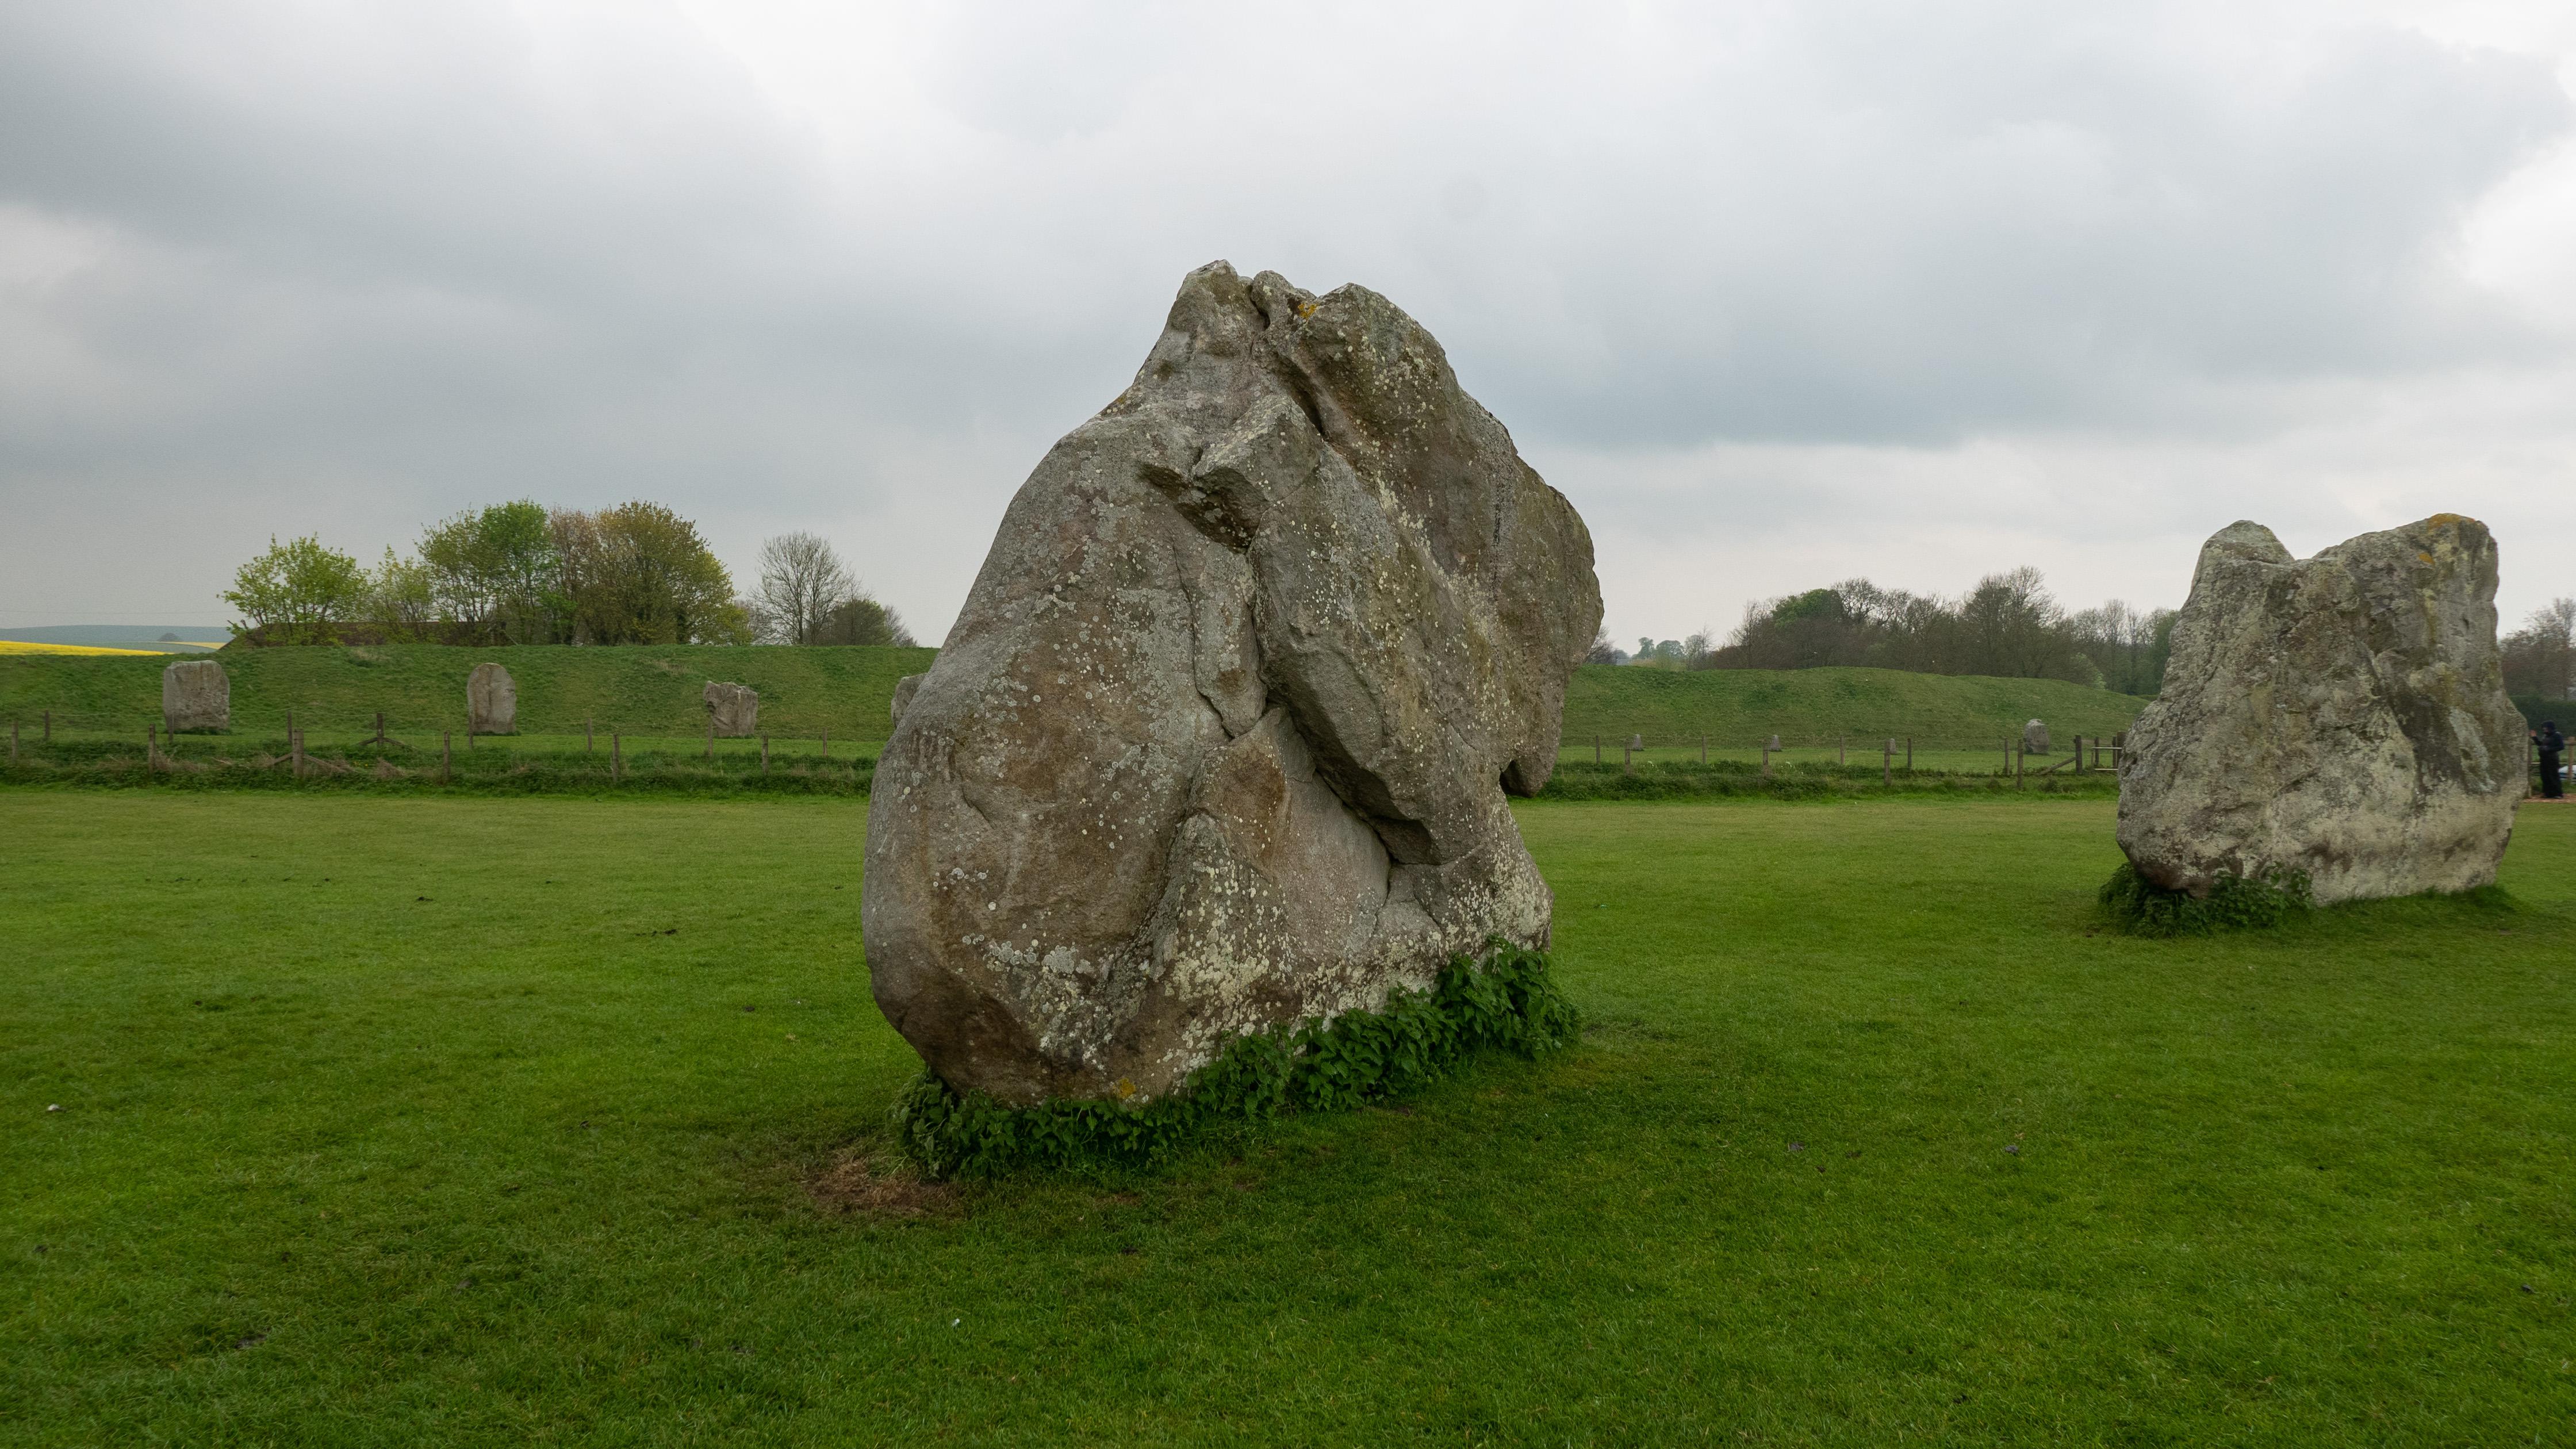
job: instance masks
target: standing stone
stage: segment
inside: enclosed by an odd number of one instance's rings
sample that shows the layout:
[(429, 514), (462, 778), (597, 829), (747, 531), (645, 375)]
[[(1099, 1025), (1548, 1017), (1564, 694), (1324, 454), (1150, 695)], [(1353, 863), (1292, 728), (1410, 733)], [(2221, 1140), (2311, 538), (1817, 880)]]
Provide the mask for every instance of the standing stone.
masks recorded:
[(2034, 718), (2026, 722), (2022, 732), (2022, 747), (2025, 754), (2047, 755), (2051, 753), (2051, 738), (2048, 728), (2042, 720)]
[(2222, 874), (2258, 879), (2280, 869), (2307, 874), (2317, 903), (2473, 888), (2492, 883), (2522, 787), (2523, 722), (2504, 691), (2496, 631), (2497, 547), (2483, 523), (2446, 513), (2386, 532), (2365, 534), (2300, 562), (2263, 526), (2240, 521), (2212, 537), (2201, 552), (2189, 600), (2176, 618), (2164, 687), (2130, 729), (2120, 759), (2119, 844), (2142, 877), (2157, 885), (2203, 896)]
[(718, 737), (749, 737), (757, 731), (758, 694), (750, 687), (737, 683), (708, 682), (702, 694), (702, 700), (713, 722), (713, 733)]
[(507, 735), (516, 733), (515, 720), (516, 698), (514, 681), (508, 670), (500, 664), (487, 662), (477, 665), (470, 674), (468, 687), (469, 733), (477, 735)]
[(1427, 988), (1447, 961), (1498, 938), (1535, 947), (1547, 942), (1552, 902), (1504, 801), (1539, 790), (1554, 766), (1565, 689), (1601, 618), (1589, 536), (1572, 507), (1519, 458), (1504, 427), (1461, 390), (1437, 341), (1384, 297), (1352, 285), (1318, 298), (1267, 272), (1247, 282), (1220, 261), (1185, 280), (1160, 337), (1127, 392), (1055, 446), (1014, 499), (946, 645), (900, 711), (872, 786), (863, 901), (867, 958), (877, 1003), (949, 1086), (1021, 1105), (1054, 1098), (1144, 1099), (1169, 1091), (1241, 1034), (1383, 1005), (1394, 988)]
[(229, 681), (223, 666), (212, 660), (188, 660), (165, 667), (162, 684), (162, 704), (165, 728), (169, 733), (192, 732), (220, 732), (229, 730)]
[(891, 722), (898, 723), (918, 688), (924, 676), (918, 674), (900, 677), (894, 687), (890, 703)]

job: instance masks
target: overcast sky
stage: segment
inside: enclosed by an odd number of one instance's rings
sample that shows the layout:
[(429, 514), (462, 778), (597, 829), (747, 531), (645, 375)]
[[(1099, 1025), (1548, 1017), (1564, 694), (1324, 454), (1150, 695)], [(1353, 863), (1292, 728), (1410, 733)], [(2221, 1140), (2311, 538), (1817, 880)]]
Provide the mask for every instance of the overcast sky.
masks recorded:
[(309, 533), (369, 560), (455, 509), (518, 497), (587, 508), (652, 497), (696, 519), (744, 585), (764, 536), (812, 528), (933, 642), (953, 619), (1006, 501), (1047, 447), (1126, 385), (1185, 271), (1219, 256), (1317, 291), (1355, 280), (1392, 297), (1442, 339), (1460, 376), (1590, 522), (1614, 635), (1730, 628), (1748, 600), (1855, 575), (1940, 594), (2028, 562), (2069, 602), (2180, 603), (2199, 540), (2239, 516), (2270, 523), (2298, 553), (2440, 510), (2483, 517), (2501, 537), (2506, 624), (2576, 585), (2576, 6), (2170, 3), (1315, 6), (371, 3), (198, 5), (0, 1), (0, 624), (221, 622), (230, 571), (270, 537)]

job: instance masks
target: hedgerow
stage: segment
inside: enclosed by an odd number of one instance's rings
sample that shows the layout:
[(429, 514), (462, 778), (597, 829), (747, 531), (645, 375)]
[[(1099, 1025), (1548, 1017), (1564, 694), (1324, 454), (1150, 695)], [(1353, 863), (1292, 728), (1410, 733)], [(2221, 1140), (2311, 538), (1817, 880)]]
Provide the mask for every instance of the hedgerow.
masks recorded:
[(1496, 941), (1481, 963), (1460, 956), (1444, 968), (1430, 991), (1397, 990), (1381, 1012), (1346, 1012), (1332, 1020), (1242, 1036), (1177, 1090), (1140, 1107), (1107, 1100), (1066, 1101), (1012, 1109), (979, 1092), (961, 1095), (927, 1072), (900, 1097), (890, 1116), (900, 1148), (929, 1176), (993, 1177), (1016, 1171), (1143, 1166), (1215, 1126), (1255, 1124), (1283, 1113), (1340, 1110), (1408, 1090), (1442, 1076), (1477, 1049), (1500, 1046), (1532, 1059), (1572, 1043), (1580, 1027), (1576, 1008), (1554, 985), (1545, 954)]

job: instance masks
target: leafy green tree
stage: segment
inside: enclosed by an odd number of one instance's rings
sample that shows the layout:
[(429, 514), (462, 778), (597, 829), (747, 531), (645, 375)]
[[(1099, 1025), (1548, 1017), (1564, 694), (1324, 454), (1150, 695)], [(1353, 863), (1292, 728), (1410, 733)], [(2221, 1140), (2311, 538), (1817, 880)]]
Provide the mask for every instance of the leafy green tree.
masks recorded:
[(751, 618), (734, 596), (730, 575), (690, 522), (662, 505), (638, 500), (594, 513), (561, 510), (549, 519), (549, 539), (557, 554), (560, 604), (570, 636), (592, 644), (747, 642)]
[(862, 594), (841, 601), (828, 612), (815, 632), (814, 643), (837, 645), (877, 645), (916, 646), (918, 642), (894, 610)]
[(472, 625), (491, 639), (525, 643), (544, 641), (556, 633), (556, 602), (561, 593), (561, 560), (548, 510), (531, 501), (523, 500), (464, 511), (432, 527), (422, 538), (418, 555), (431, 574), (439, 607), (447, 618)]
[(230, 625), (236, 634), (260, 631), (264, 642), (292, 644), (336, 643), (336, 625), (363, 612), (370, 595), (368, 576), (352, 556), (327, 548), (311, 535), (281, 544), (272, 536), (270, 548), (238, 569), (234, 588), (219, 595), (247, 620)]
[(387, 642), (414, 642), (427, 638), (439, 615), (435, 577), (431, 569), (422, 561), (402, 559), (388, 546), (379, 565), (369, 574), (366, 613), (381, 629)]

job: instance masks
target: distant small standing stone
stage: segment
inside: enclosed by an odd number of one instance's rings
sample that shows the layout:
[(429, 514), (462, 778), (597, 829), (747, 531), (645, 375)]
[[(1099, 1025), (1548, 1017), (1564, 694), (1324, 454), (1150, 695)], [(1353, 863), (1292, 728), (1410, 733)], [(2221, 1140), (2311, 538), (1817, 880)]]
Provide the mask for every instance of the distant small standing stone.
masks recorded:
[(229, 682), (223, 667), (213, 660), (192, 660), (170, 664), (163, 673), (162, 696), (165, 729), (174, 734), (185, 731), (224, 731), (229, 729)]
[(2022, 733), (2022, 746), (2025, 753), (2044, 755), (2051, 754), (2051, 742), (2049, 730), (2042, 720), (2034, 718), (2025, 723)]
[(920, 674), (903, 676), (895, 684), (890, 704), (890, 714), (892, 721), (899, 722), (906, 708), (910, 703), (924, 676)]
[(1627, 747), (1632, 750), (1641, 750), (1645, 747), (1641, 735), (1632, 734)]
[(719, 737), (749, 737), (757, 730), (758, 697), (756, 691), (740, 683), (710, 682), (705, 687), (702, 698), (713, 722), (713, 733)]
[(515, 719), (516, 699), (514, 681), (506, 668), (496, 663), (485, 662), (476, 666), (468, 679), (469, 731), (477, 735), (508, 735), (516, 733)]
[(1780, 737), (1776, 733), (1768, 739), (1767, 748), (1772, 751), (1780, 751), (1783, 747)]

